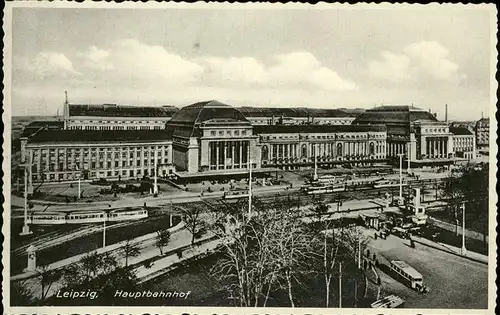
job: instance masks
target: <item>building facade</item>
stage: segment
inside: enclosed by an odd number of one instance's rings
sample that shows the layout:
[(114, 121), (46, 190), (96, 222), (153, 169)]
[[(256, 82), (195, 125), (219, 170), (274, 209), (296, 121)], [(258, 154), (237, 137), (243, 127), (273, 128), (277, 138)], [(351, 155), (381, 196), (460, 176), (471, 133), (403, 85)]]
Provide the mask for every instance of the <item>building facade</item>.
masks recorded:
[(489, 142), (490, 124), (489, 118), (481, 118), (481, 119), (477, 121), (475, 127), (476, 139), (476, 143), (478, 148), (486, 148), (489, 146)]
[(174, 115), (167, 125), (167, 131), (173, 142), (173, 154), (174, 164), (178, 172), (196, 173), (201, 172), (217, 172), (240, 171), (248, 168), (251, 160), (254, 168), (260, 168), (259, 152), (256, 147), (258, 137), (253, 134), (252, 125), (239, 111), (228, 105), (215, 101), (208, 101), (194, 104), (184, 107)]
[(312, 166), (315, 162), (319, 165), (330, 166), (341, 164), (352, 164), (371, 163), (386, 160), (386, 129), (384, 125), (358, 126), (327, 125), (289, 126), (276, 126), (255, 126), (254, 131), (258, 135), (261, 154), (261, 165), (277, 167), (284, 169), (295, 169), (304, 166)]
[(476, 142), (475, 135), (468, 128), (462, 127), (450, 127), (450, 132), (452, 133), (453, 149), (454, 153), (457, 158), (463, 158), (468, 160), (476, 158)]
[[(76, 105), (65, 103), (63, 124), (48, 124), (34, 125), (26, 129), (21, 142), (22, 155), (31, 165), (30, 171), (33, 181), (59, 181), (106, 178), (115, 179), (139, 178), (153, 175), (156, 169), (158, 175), (190, 178), (194, 176), (229, 176), (243, 174), (251, 167), (256, 171), (268, 169), (294, 169), (311, 166), (316, 162), (319, 166), (330, 167), (338, 165), (361, 165), (397, 159), (400, 153), (413, 162), (430, 161), (448, 161), (456, 156), (463, 158), (473, 158), (475, 154), (474, 135), (459, 129), (449, 127), (447, 123), (438, 121), (432, 113), (410, 106), (383, 106), (368, 110), (358, 116), (350, 126), (339, 122), (346, 117), (338, 114), (339, 123), (335, 123), (328, 119), (338, 119), (328, 110), (279, 109), (283, 114), (277, 122), (272, 120), (267, 124), (254, 123), (247, 117), (268, 117), (269, 112), (276, 113), (278, 109), (264, 109), (262, 115), (255, 116), (256, 109), (245, 108), (246, 117), (240, 109), (215, 101), (205, 101), (186, 106), (178, 110), (167, 107), (138, 107), (107, 105)], [(295, 121), (286, 121), (285, 117), (301, 118)], [(324, 123), (318, 122), (317, 117), (324, 119)], [(305, 116), (305, 123), (300, 123)]]
[(447, 123), (438, 121), (437, 117), (428, 111), (413, 106), (401, 106), (380, 106), (368, 110), (357, 117), (353, 124), (369, 125), (374, 124), (384, 124), (387, 128), (387, 156), (396, 162), (400, 154), (404, 159), (419, 163), (451, 163), (454, 156), (452, 134)]
[(145, 176), (153, 176), (157, 166), (158, 176), (166, 176), (173, 171), (172, 160), (172, 141), (165, 136), (165, 132), (147, 131), (95, 131), (61, 130), (59, 131), (42, 131), (31, 137), (22, 138), (21, 143), (23, 159), (31, 165), (30, 170), (32, 181), (69, 181), (81, 179), (87, 180), (103, 178), (114, 179), (141, 178)]

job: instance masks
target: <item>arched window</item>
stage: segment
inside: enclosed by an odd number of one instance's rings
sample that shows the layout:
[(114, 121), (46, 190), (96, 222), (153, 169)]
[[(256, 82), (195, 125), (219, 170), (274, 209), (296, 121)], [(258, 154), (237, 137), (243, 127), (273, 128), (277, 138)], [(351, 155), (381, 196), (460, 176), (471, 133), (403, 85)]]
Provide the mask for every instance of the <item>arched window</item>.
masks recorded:
[(308, 145), (304, 144), (302, 146), (301, 152), (302, 150), (302, 157), (307, 157), (307, 146)]
[(261, 151), (262, 156), (262, 160), (268, 160), (269, 156), (269, 150), (267, 146), (265, 144), (262, 148), (262, 153)]
[(375, 146), (373, 142), (371, 144), (370, 142), (370, 147), (369, 152), (370, 150), (370, 155), (374, 155), (375, 153)]
[(337, 146), (337, 156), (342, 156), (343, 154), (343, 148), (342, 143), (338, 143)]

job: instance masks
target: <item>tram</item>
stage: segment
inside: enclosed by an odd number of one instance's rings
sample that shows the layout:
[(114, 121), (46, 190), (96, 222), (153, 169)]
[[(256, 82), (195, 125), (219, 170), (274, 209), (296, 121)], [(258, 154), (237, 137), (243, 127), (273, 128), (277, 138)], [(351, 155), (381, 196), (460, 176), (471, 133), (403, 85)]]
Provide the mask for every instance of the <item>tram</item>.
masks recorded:
[[(376, 180), (373, 184), (374, 189), (375, 188), (393, 187), (397, 187), (401, 184), (399, 184), (399, 180), (394, 180), (382, 179), (378, 179), (380, 180)], [(406, 186), (408, 182), (404, 182), (403, 181), (402, 186)]]
[(224, 192), (224, 193), (222, 198), (226, 200), (229, 199), (235, 199), (248, 198), (249, 196), (248, 191), (231, 191), (227, 192)]
[(56, 212), (44, 212), (34, 213), (29, 216), (27, 220), (27, 224), (40, 225), (52, 225), (75, 224), (82, 224), (108, 222), (113, 222), (133, 220), (139, 220), (148, 217), (148, 211), (144, 209), (138, 209), (132, 210), (126, 209), (124, 210), (114, 210), (109, 212), (101, 211), (77, 211), (68, 213)]
[(346, 188), (345, 184), (334, 184), (336, 185), (331, 185), (311, 186), (307, 187), (306, 190), (307, 194), (313, 195), (314, 194), (320, 194), (337, 192), (341, 192), (346, 190)]

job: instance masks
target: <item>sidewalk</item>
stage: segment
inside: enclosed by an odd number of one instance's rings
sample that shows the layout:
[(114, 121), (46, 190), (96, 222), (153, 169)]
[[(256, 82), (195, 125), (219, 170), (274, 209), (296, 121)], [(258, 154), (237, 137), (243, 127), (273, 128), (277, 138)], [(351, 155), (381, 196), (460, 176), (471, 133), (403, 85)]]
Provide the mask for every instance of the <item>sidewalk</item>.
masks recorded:
[[(81, 254), (57, 261), (48, 265), (49, 270), (57, 270), (65, 267), (71, 264), (78, 262), (82, 258), (88, 254), (88, 253)], [(143, 246), (145, 245), (147, 246), (153, 244), (155, 240), (157, 233), (156, 232), (148, 234), (136, 238), (131, 241), (132, 244), (139, 244)], [(123, 241), (105, 247), (99, 248), (95, 251), (99, 254), (110, 252), (120, 249), (127, 241)], [(37, 271), (28, 271), (23, 273), (15, 275), (10, 278), (12, 280), (21, 280), (31, 278), (37, 275)], [(181, 233), (184, 226), (184, 222), (180, 222), (180, 223), (168, 230), (172, 233), (172, 239), (174, 239), (175, 233)], [(128, 263), (133, 264), (131, 257)], [(144, 259), (150, 258), (149, 256)], [(172, 245), (172, 241), (171, 243), (168, 245)], [(138, 257), (142, 258), (142, 255)]]
[[(220, 244), (221, 240), (217, 239), (211, 240), (215, 235), (207, 234), (197, 240), (190, 249), (191, 244), (191, 233), (184, 229), (179, 230), (180, 227), (176, 227), (177, 231), (172, 234), (171, 240), (168, 246), (164, 247), (164, 252), (171, 253), (171, 255), (161, 258), (153, 262), (152, 266), (148, 268), (141, 263), (159, 256), (159, 250), (155, 244), (155, 238), (151, 238), (152, 235), (146, 235), (135, 239), (134, 242), (142, 242), (141, 254), (137, 257), (128, 257), (128, 266), (132, 266), (137, 273), (137, 277), (143, 282), (154, 278), (170, 271), (175, 264), (193, 257), (199, 255), (211, 252)], [(11, 277), (11, 281), (18, 281), (23, 280), (33, 296), (41, 297), (41, 287), (36, 272), (31, 272)], [(109, 251), (115, 251), (111, 254), (116, 258), (119, 266), (125, 266), (125, 259), (119, 251), (120, 247), (115, 244), (101, 250), (97, 250), (98, 253)], [(51, 268), (58, 269), (70, 264), (78, 262), (84, 255), (79, 255), (50, 265)], [(52, 284), (46, 296), (48, 298), (54, 295), (65, 286), (61, 279)], [(189, 247), (183, 251), (183, 257), (179, 258), (176, 253), (177, 249)]]
[(412, 238), (415, 242), (440, 250), (462, 257), (484, 264), (488, 264), (488, 256), (471, 251), (467, 250), (465, 255), (461, 255), (461, 248), (446, 244), (434, 242), (427, 239), (412, 235)]

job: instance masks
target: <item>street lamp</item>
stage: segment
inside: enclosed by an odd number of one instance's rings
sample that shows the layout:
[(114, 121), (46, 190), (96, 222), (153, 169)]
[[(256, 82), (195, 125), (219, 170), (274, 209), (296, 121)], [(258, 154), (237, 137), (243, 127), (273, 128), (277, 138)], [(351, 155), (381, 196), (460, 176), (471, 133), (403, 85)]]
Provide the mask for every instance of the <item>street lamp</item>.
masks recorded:
[(467, 251), (465, 241), (465, 202), (463, 202), (462, 205), (462, 244), (461, 253), (462, 255), (466, 255)]
[(27, 215), (28, 207), (28, 203), (27, 199), (28, 195), (28, 167), (30, 167), (30, 163), (28, 161), (24, 161), (24, 163), (20, 165), (24, 168), (24, 223), (20, 235), (25, 236), (23, 235), (28, 235), (32, 234), (32, 231), (30, 231), (28, 223), (28, 213)]
[(398, 154), (398, 155), (400, 159), (399, 166), (399, 198), (402, 199), (402, 166), (403, 158), (404, 154), (402, 153)]

